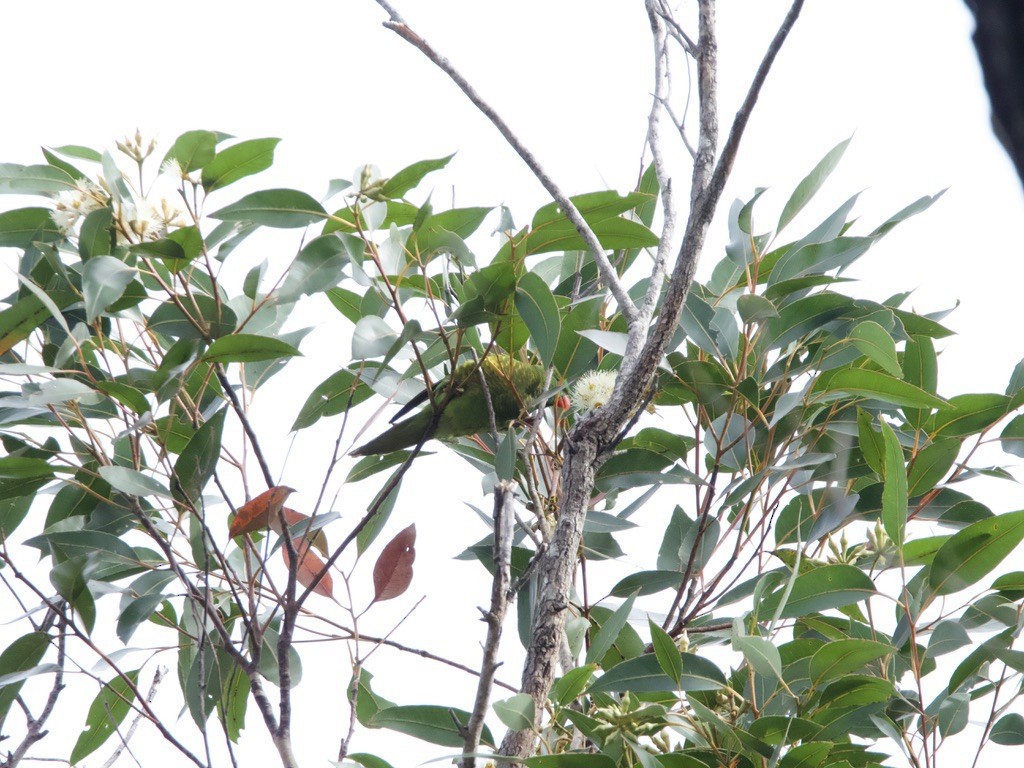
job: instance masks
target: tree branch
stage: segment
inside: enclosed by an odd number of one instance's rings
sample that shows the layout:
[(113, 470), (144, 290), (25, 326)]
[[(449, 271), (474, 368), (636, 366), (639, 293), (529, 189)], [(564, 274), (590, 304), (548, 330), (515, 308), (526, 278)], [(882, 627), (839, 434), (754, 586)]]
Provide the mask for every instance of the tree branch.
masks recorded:
[(493, 551), (495, 572), (493, 578), (490, 610), (483, 614), (483, 619), (487, 624), (487, 632), (475, 702), (466, 730), (462, 764), (463, 768), (475, 768), (475, 754), (478, 748), (486, 714), (489, 706), (495, 675), (500, 663), (497, 659), (505, 614), (508, 606), (511, 577), (511, 555), (514, 514), (514, 486), (507, 481), (501, 481), (495, 486), (494, 513), (494, 542)]
[(456, 84), (484, 116), (488, 118), (506, 141), (516, 152), (559, 206), (580, 235), (597, 265), (602, 278), (607, 284), (619, 307), (620, 311), (631, 327), (638, 319), (638, 311), (594, 232), (570, 199), (546, 172), (533, 154), (519, 139), (504, 120), (477, 92), (446, 58), (440, 54), (422, 37), (411, 28), (387, 0), (375, 0), (390, 16), (384, 25), (418, 49)]
[(38, 718), (29, 718), (27, 731), (21, 742), (13, 752), (8, 752), (7, 760), (2, 763), (3, 768), (15, 768), (26, 755), (31, 747), (46, 736), (47, 732), (44, 728), (46, 722), (52, 713), (58, 698), (64, 687), (63, 679), (64, 675), (66, 640), (67, 631), (64, 619), (55, 608), (51, 607), (47, 618), (54, 617), (58, 626), (57, 643), (57, 655), (55, 679), (44, 705), (43, 709)]
[[(804, 0), (796, 0), (765, 55), (733, 126), (720, 162), (714, 165), (718, 133), (717, 102), (717, 48), (714, 0), (701, 0), (699, 8), (698, 69), (700, 132), (692, 177), (690, 215), (658, 319), (632, 366), (625, 356), (611, 401), (581, 419), (566, 440), (566, 458), (562, 473), (564, 495), (555, 534), (540, 569), (541, 585), (531, 641), (524, 667), (523, 690), (534, 698), (539, 726), (540, 713), (555, 675), (555, 668), (584, 522), (596, 471), (607, 457), (622, 426), (626, 424), (652, 384), (653, 375), (676, 325), (696, 268), (710, 222), (732, 165), (744, 130), (768, 71), (801, 9)], [(530, 729), (506, 733), (500, 753), (521, 760), (532, 753), (534, 736)], [(657, 37), (657, 24), (652, 27)]]

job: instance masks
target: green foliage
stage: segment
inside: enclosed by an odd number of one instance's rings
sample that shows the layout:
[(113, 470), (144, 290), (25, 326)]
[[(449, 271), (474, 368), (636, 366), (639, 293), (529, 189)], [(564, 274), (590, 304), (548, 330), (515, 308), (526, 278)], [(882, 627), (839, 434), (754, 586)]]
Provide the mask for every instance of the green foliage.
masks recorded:
[[(509, 564), (523, 638), (534, 613), (539, 577), (534, 560), (558, 513), (567, 435), (584, 412), (601, 407), (583, 388), (612, 384), (625, 348), (625, 327), (579, 234), (556, 204), (544, 205), (526, 227), (486, 238), (488, 207), (436, 210), (419, 185), (452, 157), (414, 163), (388, 178), (366, 165), (351, 185), (332, 182), (333, 212), (303, 190), (257, 189), (232, 200), (230, 185), (270, 168), (278, 139), (241, 140), (203, 129), (177, 137), (160, 174), (178, 186), (179, 198), (151, 199), (134, 187), (134, 172), (154, 174), (140, 139), (121, 148), (138, 166), (122, 173), (111, 155), (73, 146), (44, 151), (45, 165), (0, 165), (0, 192), (40, 197), (41, 204), (0, 212), (0, 246), (18, 252), (18, 282), (0, 306), (0, 440), (0, 519), (5, 565), (25, 571), (23, 551), (42, 557), (47, 580), (28, 601), (52, 594), (53, 623), (26, 631), (0, 654), (0, 721), (28, 679), (53, 674), (58, 643), (90, 643), (103, 611), (114, 612), (117, 637), (175, 658), (180, 704), (201, 732), (215, 716), (227, 740), (237, 742), (270, 684), (286, 699), (303, 694), (296, 627), (352, 642), (355, 685), (348, 698), (361, 727), (396, 731), (447, 749), (462, 748), (470, 714), (433, 690), (430, 704), (403, 688), (400, 702), (385, 701), (371, 687), (375, 645), (353, 626), (370, 598), (352, 591), (350, 607), (324, 600), (332, 571), (358, 591), (353, 573), (409, 497), (402, 482), (422, 452), (413, 447), (350, 461), (343, 450), (383, 431), (372, 410), (392, 399), (435, 415), (468, 387), (447, 374), (481, 359), (518, 361), (544, 373), (544, 389), (502, 380), (470, 421), (487, 429), (439, 433), (487, 489), (507, 481), (520, 499)], [(784, 202), (775, 231), (754, 234), (763, 189), (732, 208), (729, 244), (706, 283), (693, 283), (648, 403), (636, 403), (638, 426), (601, 457), (583, 537), (577, 593), (565, 613), (571, 665), (555, 683), (541, 728), (546, 754), (528, 759), (530, 766), (878, 766), (903, 745), (919, 751), (985, 717), (995, 744), (1024, 743), (1024, 724), (1012, 711), (1024, 666), (1018, 641), (1024, 577), (1005, 568), (1024, 536), (1024, 511), (992, 511), (958, 481), (1011, 477), (984, 449), (995, 440), (1011, 456), (1024, 456), (1020, 367), (1004, 393), (950, 393), (939, 389), (937, 342), (951, 333), (935, 318), (902, 308), (903, 295), (881, 303), (858, 297), (845, 272), (901, 221), (926, 209), (938, 196), (922, 198), (862, 235), (850, 199), (791, 242), (781, 239), (821, 189), (849, 142), (828, 153)], [(647, 289), (640, 253), (656, 244), (657, 179), (649, 168), (633, 193), (592, 192), (573, 198), (635, 296)], [(117, 669), (91, 705), (72, 762), (98, 749), (128, 714), (141, 671)], [(497, 572), (493, 535), (471, 536), (446, 494), (421, 524), (443, 525), (481, 580)], [(519, 693), (492, 704), (499, 722), (512, 729), (533, 727), (535, 703)], [(251, 250), (264, 228), (303, 229), (288, 257)], [(291, 326), (309, 307), (332, 342), (330, 354), (309, 354), (308, 328)], [(265, 486), (299, 485), (296, 507), (254, 509)], [(287, 442), (303, 467), (276, 478)], [(375, 483), (366, 515), (354, 506), (361, 484)], [(386, 766), (385, 757), (357, 753), (347, 758), (362, 766)], [(298, 565), (313, 546), (333, 565)], [(608, 595), (598, 594), (596, 572), (612, 574)], [(547, 408), (564, 393), (576, 400), (571, 410)], [(229, 538), (226, 519), (252, 522)], [(282, 371), (287, 397), (267, 384)], [(934, 701), (919, 701), (917, 691), (941, 689)], [(411, 564), (391, 559), (385, 578)], [(309, 447), (335, 444), (330, 456)]]

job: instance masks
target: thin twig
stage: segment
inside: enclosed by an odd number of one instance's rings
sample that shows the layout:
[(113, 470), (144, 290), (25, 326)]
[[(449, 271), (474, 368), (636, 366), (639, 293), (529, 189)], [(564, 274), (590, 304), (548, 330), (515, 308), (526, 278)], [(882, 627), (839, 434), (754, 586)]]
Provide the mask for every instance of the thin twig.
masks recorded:
[(219, 364), (214, 364), (214, 369), (217, 377), (229, 400), (232, 407), (240, 421), (262, 471), (268, 488), (276, 486), (275, 480), (260, 446), (258, 439), (249, 421), (244, 409), (227, 377), (223, 367)]
[(67, 632), (65, 621), (55, 608), (51, 607), (48, 613), (47, 620), (55, 619), (58, 627), (57, 642), (57, 655), (55, 679), (40, 715), (36, 718), (29, 718), (27, 731), (18, 747), (9, 753), (6, 761), (1, 764), (3, 768), (15, 768), (25, 756), (31, 747), (47, 735), (45, 724), (52, 713), (58, 698), (64, 687), (63, 679), (65, 662), (66, 636)]
[(511, 555), (514, 513), (514, 485), (507, 480), (496, 484), (494, 503), (494, 544), (493, 548), (494, 570), (490, 609), (483, 613), (483, 619), (488, 625), (475, 702), (466, 730), (463, 749), (462, 768), (474, 768), (476, 762), (474, 756), (478, 748), (486, 714), (488, 710), (495, 673), (499, 666), (498, 653), (504, 620), (509, 600), (508, 595), (511, 578)]
[[(144, 714), (140, 711), (133, 720), (128, 730), (122, 738), (118, 746), (103, 765), (102, 768), (110, 768), (115, 763), (122, 753), (127, 747), (129, 742), (133, 736), (143, 715)], [(163, 678), (167, 670), (158, 666), (146, 697), (147, 702), (151, 703), (155, 697), (157, 689)]]

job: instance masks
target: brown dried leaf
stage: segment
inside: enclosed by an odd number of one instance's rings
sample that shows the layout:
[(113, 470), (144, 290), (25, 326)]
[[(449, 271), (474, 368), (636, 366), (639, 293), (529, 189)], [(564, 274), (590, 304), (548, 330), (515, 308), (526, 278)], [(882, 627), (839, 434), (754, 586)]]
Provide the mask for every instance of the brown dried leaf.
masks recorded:
[(239, 507), (229, 527), (229, 535), (233, 538), (242, 534), (258, 531), (268, 526), (274, 527), (274, 522), (285, 501), (294, 489), (284, 485), (270, 488)]
[(404, 593), (410, 585), (413, 574), (412, 566), (415, 559), (415, 550), (414, 546), (416, 537), (415, 524), (411, 524), (394, 537), (383, 549), (375, 564), (373, 575), (375, 590), (374, 602), (395, 598)]
[[(298, 559), (298, 564), (296, 568), (296, 579), (304, 587), (308, 588), (316, 577), (323, 569), (325, 564), (310, 548), (309, 543), (298, 537), (293, 543)], [(333, 599), (333, 581), (330, 573), (326, 572), (313, 590), (316, 593)], [(286, 566), (290, 567), (291, 559), (287, 547), (282, 547), (282, 553)]]
[[(322, 528), (317, 529), (307, 532), (300, 528), (298, 530), (294, 527), (297, 523), (309, 520), (309, 516), (287, 507), (282, 507), (281, 512), (285, 519), (286, 524), (293, 532), (297, 530), (304, 534), (303, 538), (310, 542), (323, 556), (328, 556), (328, 544), (325, 532)], [(278, 525), (270, 525), (277, 532)]]

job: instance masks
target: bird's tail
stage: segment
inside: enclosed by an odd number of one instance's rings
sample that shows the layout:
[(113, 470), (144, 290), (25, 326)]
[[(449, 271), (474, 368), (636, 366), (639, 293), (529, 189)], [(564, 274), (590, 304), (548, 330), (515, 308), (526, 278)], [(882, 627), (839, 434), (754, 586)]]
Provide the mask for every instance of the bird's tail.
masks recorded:
[(410, 418), (395, 424), (378, 436), (353, 450), (350, 455), (355, 456), (363, 456), (384, 454), (413, 446), (419, 443), (430, 423), (432, 412), (431, 408), (426, 408)]

